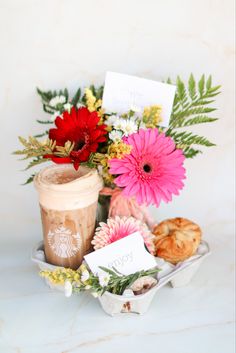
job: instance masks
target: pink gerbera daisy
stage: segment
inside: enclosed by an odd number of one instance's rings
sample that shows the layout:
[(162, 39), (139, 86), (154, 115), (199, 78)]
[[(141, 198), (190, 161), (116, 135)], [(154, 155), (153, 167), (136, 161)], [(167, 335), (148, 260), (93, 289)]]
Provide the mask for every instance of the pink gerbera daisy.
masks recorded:
[(146, 224), (132, 217), (121, 217), (117, 216), (114, 218), (108, 218), (107, 223), (101, 222), (99, 223), (99, 227), (96, 228), (95, 235), (92, 241), (92, 246), (93, 244), (95, 250), (97, 250), (116, 241), (125, 237), (137, 231), (139, 231), (143, 238), (146, 246), (151, 253), (154, 254), (154, 248), (153, 237)]
[(131, 153), (126, 155), (121, 159), (110, 159), (110, 174), (120, 175), (114, 180), (117, 186), (124, 188), (123, 193), (128, 197), (136, 197), (138, 203), (148, 205), (153, 204), (158, 207), (161, 201), (168, 202), (172, 200), (172, 194), (178, 195), (180, 190), (184, 185), (182, 181), (185, 177), (185, 171), (183, 164), (185, 158), (182, 149), (177, 149), (172, 138), (168, 137), (163, 133), (159, 133), (158, 129), (140, 129), (138, 133), (131, 134), (123, 141), (132, 146)]

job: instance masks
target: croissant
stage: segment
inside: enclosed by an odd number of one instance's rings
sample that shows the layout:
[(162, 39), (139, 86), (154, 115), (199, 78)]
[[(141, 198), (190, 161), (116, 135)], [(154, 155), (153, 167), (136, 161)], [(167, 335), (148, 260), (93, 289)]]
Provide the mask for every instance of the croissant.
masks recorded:
[(174, 219), (169, 219), (162, 222), (153, 229), (155, 247), (156, 251), (156, 256), (160, 257), (173, 264), (183, 261), (195, 254), (198, 247), (200, 243), (201, 239), (202, 232), (199, 226), (193, 222), (187, 219), (183, 218), (172, 218)]

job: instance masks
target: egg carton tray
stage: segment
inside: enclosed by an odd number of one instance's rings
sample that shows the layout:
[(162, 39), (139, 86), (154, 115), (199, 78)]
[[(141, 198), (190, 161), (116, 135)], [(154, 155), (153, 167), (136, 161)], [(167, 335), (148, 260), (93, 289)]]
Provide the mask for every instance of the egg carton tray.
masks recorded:
[[(131, 291), (125, 291), (123, 295), (116, 295), (106, 291), (101, 297), (97, 297), (104, 311), (111, 316), (122, 313), (131, 313), (144, 314), (148, 309), (154, 297), (159, 290), (168, 283), (174, 288), (187, 286), (190, 282), (198, 270), (205, 258), (210, 255), (210, 247), (206, 241), (202, 241), (199, 246), (196, 254), (188, 259), (175, 265), (173, 265), (160, 258), (155, 257), (157, 265), (160, 269), (156, 277), (157, 281), (158, 281), (156, 285), (146, 293), (138, 295), (134, 295)], [(33, 262), (37, 264), (40, 270), (52, 271), (59, 267), (46, 262), (43, 243), (41, 240), (32, 250), (31, 258)], [(49, 280), (45, 278), (46, 284), (52, 289), (64, 291), (64, 286), (52, 284)]]

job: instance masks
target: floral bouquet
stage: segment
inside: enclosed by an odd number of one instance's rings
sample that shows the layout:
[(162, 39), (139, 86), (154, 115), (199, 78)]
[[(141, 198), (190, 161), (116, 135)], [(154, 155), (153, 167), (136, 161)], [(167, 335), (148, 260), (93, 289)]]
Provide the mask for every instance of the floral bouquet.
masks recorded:
[[(220, 86), (212, 86), (211, 75), (205, 80), (204, 74), (197, 83), (191, 73), (187, 85), (178, 77), (176, 81), (176, 91), (168, 126), (163, 127), (163, 106), (158, 103), (144, 107), (133, 106), (126, 112), (121, 114), (105, 109), (103, 105), (103, 86), (96, 88), (93, 85), (83, 91), (80, 87), (73, 97), (69, 98), (68, 90), (52, 91), (44, 91), (37, 89), (42, 101), (44, 111), (50, 115), (49, 120), (36, 120), (41, 124), (50, 127), (45, 131), (27, 139), (18, 137), (24, 149), (13, 152), (30, 161), (26, 169), (51, 161), (60, 166), (73, 166), (68, 169), (69, 177), (62, 182), (58, 179), (50, 190), (48, 180), (59, 173), (57, 169), (46, 168), (45, 181), (42, 173), (31, 175), (25, 183), (40, 181), (45, 195), (40, 200), (42, 217), (44, 225), (44, 249), (47, 262), (62, 267), (53, 271), (44, 270), (40, 274), (52, 283), (65, 285), (66, 295), (90, 289), (95, 296), (109, 293), (113, 295), (124, 295), (127, 290), (136, 295), (142, 294), (154, 287), (158, 289), (162, 285), (158, 284), (157, 266), (147, 270), (140, 270), (125, 276), (115, 268), (100, 267), (104, 274), (93, 273), (85, 263), (80, 265), (84, 256), (92, 250), (96, 251), (133, 233), (139, 232), (149, 253), (167, 263), (171, 271), (179, 270), (183, 263), (200, 259), (207, 252), (206, 248), (202, 251), (201, 229), (194, 222), (181, 218), (167, 220), (155, 226), (145, 206), (154, 205), (159, 208), (161, 201), (171, 202), (173, 195), (178, 195), (184, 185), (185, 173), (184, 162), (186, 158), (192, 158), (203, 152), (200, 146), (209, 147), (215, 145), (206, 138), (198, 135), (189, 130), (190, 126), (214, 122), (216, 118), (208, 115), (216, 110), (212, 105), (215, 96), (219, 94)], [(96, 193), (100, 190), (100, 202), (102, 213), (97, 221), (99, 224), (95, 232)], [(118, 312), (128, 305), (124, 302)], [(84, 204), (80, 206), (81, 198), (85, 199)], [(106, 307), (112, 298), (107, 297)], [(56, 206), (51, 202), (51, 198), (56, 200)], [(91, 188), (95, 196), (91, 200)], [(75, 175), (80, 182), (74, 183)], [(83, 179), (86, 172), (90, 178)], [(100, 178), (104, 181), (101, 188)], [(167, 84), (173, 84), (168, 78)], [(137, 306), (137, 312), (143, 311)]]
[[(159, 206), (161, 201), (167, 202), (171, 201), (173, 195), (178, 195), (184, 184), (185, 175), (184, 162), (186, 158), (192, 158), (203, 152), (198, 146), (210, 147), (215, 145), (206, 138), (189, 131), (189, 126), (214, 122), (216, 118), (208, 115), (216, 110), (212, 105), (215, 96), (219, 94), (219, 86), (212, 86), (211, 75), (206, 81), (203, 75), (197, 84), (194, 77), (190, 75), (187, 87), (178, 76), (176, 83), (176, 92), (168, 128), (161, 126), (162, 118), (162, 107), (158, 104), (146, 107), (142, 110), (136, 106), (130, 106), (130, 110), (120, 116), (113, 112), (106, 112), (102, 106), (103, 86), (97, 88), (91, 86), (83, 91), (79, 88), (73, 98), (69, 98), (68, 89), (46, 92), (36, 89), (42, 100), (44, 111), (51, 115), (49, 120), (37, 120), (39, 124), (49, 125), (49, 129), (38, 135), (27, 140), (21, 137), (19, 138), (24, 148), (14, 153), (18, 155), (22, 155), (24, 159), (30, 159), (27, 169), (51, 160), (58, 164), (71, 163), (76, 170), (81, 166), (85, 165), (91, 168), (97, 168), (104, 181), (105, 187), (100, 194), (111, 197), (109, 216), (119, 215), (132, 216), (138, 218), (142, 216), (144, 221), (148, 221), (142, 206), (152, 205)], [(29, 177), (26, 183), (32, 182), (34, 174)], [(172, 83), (170, 79), (166, 83)], [(104, 199), (100, 198), (104, 205)]]

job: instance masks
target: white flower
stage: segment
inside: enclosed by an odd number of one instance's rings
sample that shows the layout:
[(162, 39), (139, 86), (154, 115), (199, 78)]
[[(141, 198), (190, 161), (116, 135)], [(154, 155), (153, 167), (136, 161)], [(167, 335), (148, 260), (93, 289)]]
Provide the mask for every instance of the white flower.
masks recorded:
[(91, 289), (91, 285), (86, 285), (85, 288), (87, 290)]
[(124, 124), (125, 119), (119, 117), (118, 116), (113, 124), (115, 130), (121, 130), (122, 128), (123, 122)]
[(135, 105), (131, 105), (130, 107), (130, 111), (131, 109), (132, 111), (137, 113), (141, 112), (141, 108)]
[(73, 105), (69, 103), (65, 103), (67, 104), (63, 104), (65, 105), (63, 106), (65, 110), (66, 111), (70, 112), (72, 107), (73, 107)]
[(85, 282), (89, 279), (90, 275), (88, 271), (86, 270), (84, 270), (81, 275), (81, 281), (84, 282)]
[(64, 286), (64, 292), (66, 297), (70, 297), (72, 294), (73, 289), (72, 285), (70, 281), (66, 280)]
[(78, 109), (85, 106), (84, 104), (78, 103), (77, 102), (77, 107)]
[(63, 104), (67, 101), (66, 100), (65, 96), (61, 95), (60, 96), (56, 96), (51, 99), (49, 103), (49, 104), (51, 107), (55, 107), (59, 104)]
[(92, 292), (91, 294), (96, 298), (99, 296), (97, 292)]
[(107, 286), (109, 282), (110, 278), (110, 275), (107, 273), (100, 273), (98, 276), (99, 280), (99, 284), (103, 287)]
[(119, 119), (119, 117), (115, 115), (110, 115), (112, 116), (109, 116), (105, 123), (105, 124), (109, 126), (113, 126), (115, 122)]
[(122, 136), (122, 132), (120, 131), (114, 130), (109, 133), (109, 138), (114, 142), (121, 140)]
[(53, 123), (58, 116), (61, 117), (63, 116), (60, 115), (60, 111), (57, 111), (53, 113), (50, 118), (50, 119)]
[(137, 132), (138, 127), (136, 123), (132, 118), (132, 120), (130, 119), (122, 119), (123, 121), (121, 122), (121, 126), (120, 130), (122, 130), (123, 131), (125, 136), (127, 136), (133, 133)]

